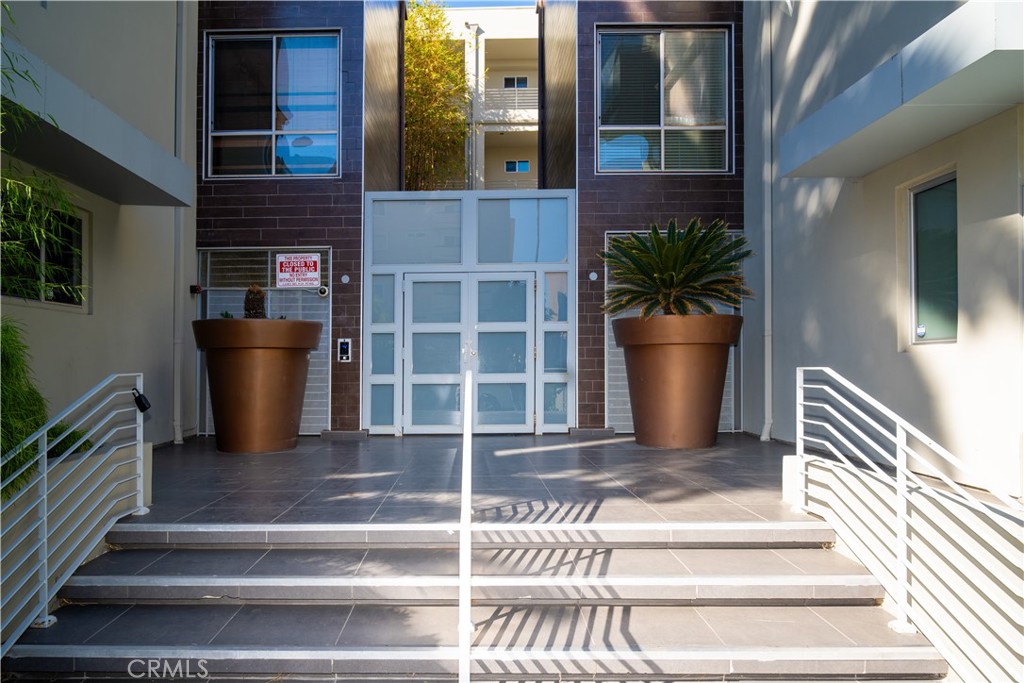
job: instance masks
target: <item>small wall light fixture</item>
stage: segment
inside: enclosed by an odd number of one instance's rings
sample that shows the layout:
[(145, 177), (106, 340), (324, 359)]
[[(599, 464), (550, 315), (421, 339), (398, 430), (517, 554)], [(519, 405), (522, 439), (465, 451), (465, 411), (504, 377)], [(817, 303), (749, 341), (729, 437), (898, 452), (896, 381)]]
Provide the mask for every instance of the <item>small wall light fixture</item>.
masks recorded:
[(132, 389), (132, 392), (136, 406), (140, 413), (144, 413), (151, 408), (151, 404), (147, 397), (136, 389)]

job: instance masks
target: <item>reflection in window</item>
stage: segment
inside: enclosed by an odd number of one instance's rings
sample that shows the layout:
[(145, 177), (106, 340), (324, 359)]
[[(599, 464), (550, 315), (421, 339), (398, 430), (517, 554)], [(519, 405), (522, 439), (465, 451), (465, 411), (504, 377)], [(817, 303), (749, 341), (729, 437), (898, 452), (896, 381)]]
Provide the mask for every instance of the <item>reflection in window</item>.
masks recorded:
[(505, 173), (530, 173), (530, 165), (529, 160), (507, 160), (505, 163)]
[[(5, 244), (2, 252), (0, 290), (3, 295), (36, 301), (43, 301), (80, 306), (84, 303), (83, 280), (83, 221), (77, 216), (53, 211), (47, 221), (48, 235), (38, 240), (19, 229), (13, 228), (5, 222), (0, 228), (0, 237)], [(18, 224), (16, 217), (12, 217), (12, 224)]]
[(945, 177), (913, 192), (913, 281), (915, 322), (914, 339), (921, 341), (948, 341), (957, 339), (958, 293), (956, 179)]
[(412, 407), (411, 420), (413, 425), (458, 425), (461, 421), (461, 411), (460, 386), (456, 384), (452, 385), (442, 384), (414, 384), (411, 388), (411, 401)]
[(702, 28), (698, 29), (670, 29), (639, 32), (602, 32), (599, 37), (600, 48), (598, 169), (602, 171), (728, 171), (730, 73), (729, 54), (729, 34), (726, 29)]
[(377, 200), (372, 203), (372, 261), (374, 265), (391, 264), (456, 264), (462, 261), (462, 225), (461, 200), (403, 200), (399, 201)]
[(561, 198), (548, 199), (480, 200), (479, 205), (479, 239), (478, 258), (480, 263), (566, 263), (568, 252), (567, 217), (567, 201)]
[(545, 273), (544, 303), (544, 320), (563, 322), (568, 321), (568, 275), (564, 273)]
[(544, 422), (547, 424), (567, 424), (568, 410), (568, 395), (566, 383), (544, 383)]
[(210, 70), (209, 171), (211, 175), (239, 176), (294, 175), (336, 175), (338, 171), (339, 113), (339, 35), (310, 34), (283, 36), (217, 36), (210, 39)]

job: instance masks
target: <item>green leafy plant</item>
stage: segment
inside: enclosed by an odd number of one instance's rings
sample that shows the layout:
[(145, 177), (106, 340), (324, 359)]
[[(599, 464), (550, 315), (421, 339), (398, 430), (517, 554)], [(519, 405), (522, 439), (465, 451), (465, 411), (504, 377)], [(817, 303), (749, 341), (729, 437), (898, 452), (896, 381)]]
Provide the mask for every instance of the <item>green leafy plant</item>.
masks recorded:
[(646, 233), (635, 232), (610, 239), (608, 250), (600, 252), (599, 256), (609, 268), (610, 283), (604, 306), (605, 313), (612, 314), (638, 308), (641, 318), (648, 318), (660, 312), (667, 315), (712, 314), (716, 312), (715, 304), (738, 306), (743, 298), (752, 296), (752, 292), (744, 285), (740, 262), (752, 254), (743, 236), (729, 236), (726, 224), (719, 218), (706, 225), (696, 216), (683, 229), (679, 229), (675, 220), (670, 221), (664, 234), (655, 223)]
[[(22, 339), (20, 329), (15, 322), (4, 317), (0, 322), (0, 452), (6, 454), (19, 445), (22, 441), (44, 425), (47, 419), (47, 403), (35, 384), (30, 371), (28, 348)], [(6, 479), (35, 457), (38, 450), (33, 446), (22, 450), (2, 465), (2, 480)], [(6, 500), (23, 487), (34, 476), (35, 468), (29, 468), (2, 489), (2, 499)]]
[[(0, 322), (0, 427), (0, 453), (5, 454), (17, 448), (26, 439), (46, 424), (48, 407), (45, 399), (36, 386), (31, 373), (28, 349), (21, 336), (21, 331), (16, 322), (4, 317)], [(59, 457), (77, 444), (76, 452), (85, 452), (93, 445), (82, 430), (69, 430), (69, 426), (58, 422), (48, 430), (49, 457)], [(35, 458), (39, 447), (33, 443), (22, 448), (0, 468), (0, 479), (5, 480)], [(37, 468), (32, 465), (2, 488), (2, 500), (8, 500), (29, 482), (35, 474)]]
[(234, 316), (230, 311), (224, 310), (220, 312), (220, 317), (226, 319), (230, 319), (234, 318)]
[[(32, 127), (46, 124), (29, 109), (4, 96), (0, 101), (0, 137), (4, 142), (0, 149), (6, 159), (0, 184), (0, 290), (3, 294), (33, 300), (48, 300), (79, 304), (84, 300), (84, 289), (78, 278), (74, 263), (80, 263), (80, 229), (73, 197), (54, 175), (36, 170), (26, 171), (13, 161), (6, 142)], [(28, 87), (40, 91), (39, 85), (32, 76), (22, 57), (3, 48), (1, 75), (4, 92), (15, 93), (18, 87)], [(0, 3), (6, 25), (14, 24), (11, 9), (7, 3)], [(52, 118), (48, 124), (56, 126)]]
[(463, 44), (452, 35), (442, 5), (430, 0), (414, 0), (409, 3), (404, 42), (405, 164), (405, 186), (407, 190), (451, 189), (452, 184), (464, 183), (466, 171), (465, 143), (468, 131), (467, 120), (470, 93), (467, 82)]

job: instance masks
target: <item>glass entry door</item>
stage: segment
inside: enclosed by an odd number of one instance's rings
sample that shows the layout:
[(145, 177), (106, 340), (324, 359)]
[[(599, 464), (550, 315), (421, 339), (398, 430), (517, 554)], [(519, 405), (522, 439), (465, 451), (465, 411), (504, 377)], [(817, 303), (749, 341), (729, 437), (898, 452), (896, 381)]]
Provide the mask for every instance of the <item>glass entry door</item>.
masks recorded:
[(462, 378), (468, 363), (474, 370), (475, 407), (472, 429), (476, 432), (535, 432), (535, 404), (536, 340), (534, 321), (535, 299), (534, 275), (530, 273), (508, 274), (406, 274), (403, 283), (403, 390), (402, 428), (404, 433), (450, 433), (462, 427)]

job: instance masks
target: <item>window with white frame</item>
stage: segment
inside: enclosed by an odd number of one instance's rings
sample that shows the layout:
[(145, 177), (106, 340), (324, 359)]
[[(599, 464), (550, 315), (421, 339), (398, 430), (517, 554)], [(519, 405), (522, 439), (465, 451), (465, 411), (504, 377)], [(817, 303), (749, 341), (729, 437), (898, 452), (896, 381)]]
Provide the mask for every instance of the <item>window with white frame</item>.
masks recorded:
[(209, 176), (333, 176), (338, 174), (340, 126), (340, 36), (337, 32), (292, 34), (218, 35), (209, 38), (209, 55), (207, 119), (207, 172)]
[(958, 302), (957, 229), (956, 177), (952, 175), (945, 175), (911, 190), (912, 287), (913, 338), (916, 342), (955, 341), (957, 337)]
[(503, 87), (506, 89), (523, 89), (528, 87), (528, 76), (507, 76), (503, 78)]
[(731, 155), (731, 35), (727, 28), (676, 28), (670, 29), (605, 30), (598, 33), (598, 172), (728, 172), (732, 170)]

